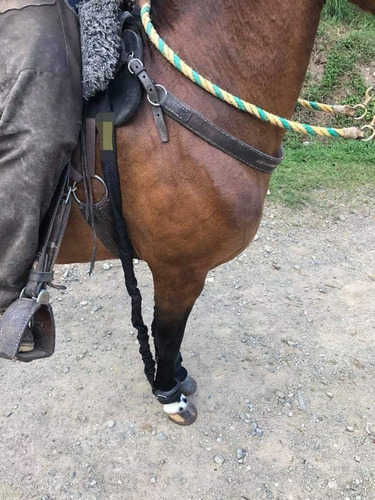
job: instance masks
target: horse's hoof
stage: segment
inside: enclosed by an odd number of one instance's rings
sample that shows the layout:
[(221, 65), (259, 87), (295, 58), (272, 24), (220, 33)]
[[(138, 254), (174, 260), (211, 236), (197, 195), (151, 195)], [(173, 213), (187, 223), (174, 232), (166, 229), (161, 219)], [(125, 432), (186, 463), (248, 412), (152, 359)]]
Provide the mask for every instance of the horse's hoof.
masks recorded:
[(197, 383), (194, 378), (192, 378), (189, 374), (184, 381), (180, 382), (180, 389), (183, 394), (187, 396), (189, 396), (195, 393), (197, 389)]
[(187, 406), (181, 413), (171, 414), (168, 415), (169, 420), (178, 425), (185, 426), (190, 425), (196, 421), (198, 413), (196, 408), (193, 404), (189, 402)]

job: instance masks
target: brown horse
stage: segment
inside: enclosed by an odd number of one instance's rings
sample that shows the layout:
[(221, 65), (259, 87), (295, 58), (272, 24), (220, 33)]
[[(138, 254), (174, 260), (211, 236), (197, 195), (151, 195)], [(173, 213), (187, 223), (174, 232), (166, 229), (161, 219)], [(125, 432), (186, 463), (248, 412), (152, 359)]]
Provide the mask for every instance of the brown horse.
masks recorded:
[[(153, 275), (155, 299), (155, 346), (158, 358), (155, 389), (168, 392), (176, 386), (175, 365), (189, 315), (197, 298), (202, 291), (208, 271), (233, 258), (245, 249), (254, 237), (261, 219), (264, 200), (271, 175), (254, 170), (216, 149), (167, 117), (170, 140), (165, 144), (160, 143), (149, 105), (144, 98), (135, 118), (126, 126), (117, 131), (118, 156), (124, 212), (132, 244), (138, 256), (148, 263)], [(306, 72), (324, 0), (245, 1), (207, 0), (201, 1), (153, 0), (151, 15), (160, 34), (183, 59), (223, 88), (271, 112), (287, 117), (292, 115)], [(156, 81), (232, 135), (270, 155), (276, 155), (283, 137), (283, 131), (243, 113), (216, 99), (178, 73), (155, 49), (149, 46), (145, 54), (145, 66)], [(58, 262), (67, 263), (89, 261), (91, 254), (91, 232), (74, 206)], [(177, 404), (165, 405), (165, 409), (177, 423), (191, 423), (196, 413), (182, 398)], [(375, 0), (355, 0), (359, 6), (375, 14)], [(100, 245), (97, 258), (107, 259), (113, 256)]]

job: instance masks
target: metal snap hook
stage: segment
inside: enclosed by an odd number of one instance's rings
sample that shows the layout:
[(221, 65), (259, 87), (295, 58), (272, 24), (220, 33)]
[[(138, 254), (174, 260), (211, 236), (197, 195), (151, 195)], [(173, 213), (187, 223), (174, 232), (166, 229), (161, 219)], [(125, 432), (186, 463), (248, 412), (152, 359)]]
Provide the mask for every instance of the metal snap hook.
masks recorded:
[(358, 121), (358, 120), (362, 120), (366, 115), (368, 110), (365, 104), (358, 104), (352, 107), (353, 110), (362, 109), (363, 111), (363, 113), (359, 116), (353, 118)]
[(77, 188), (77, 185), (76, 180), (71, 187), (70, 185), (69, 188), (66, 198), (64, 202), (65, 205), (67, 205), (69, 201), (72, 194), (73, 193), (75, 192)]
[(369, 104), (374, 97), (375, 95), (375, 85), (373, 85), (366, 89), (365, 94), (365, 100), (363, 104), (366, 106)]
[(368, 142), (374, 139), (375, 137), (375, 126), (369, 125), (363, 125), (360, 130), (370, 130), (371, 132), (371, 133), (366, 139), (365, 137), (361, 139), (364, 142)]

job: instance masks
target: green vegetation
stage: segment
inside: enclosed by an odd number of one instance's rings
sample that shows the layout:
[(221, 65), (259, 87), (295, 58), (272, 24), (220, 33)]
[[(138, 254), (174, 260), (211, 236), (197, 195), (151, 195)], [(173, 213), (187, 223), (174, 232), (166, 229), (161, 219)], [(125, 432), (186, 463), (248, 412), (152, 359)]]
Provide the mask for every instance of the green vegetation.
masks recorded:
[(328, 189), (336, 192), (355, 193), (365, 188), (367, 193), (375, 190), (375, 153), (373, 144), (354, 141), (343, 141), (337, 140), (327, 141), (317, 141), (311, 142), (307, 145), (301, 145), (299, 138), (295, 137), (288, 141), (285, 160), (275, 171), (271, 179), (271, 199), (277, 200), (294, 207), (311, 202), (314, 198), (315, 191)]
[[(313, 63), (307, 75), (302, 94), (304, 98), (322, 102), (354, 105), (363, 101), (366, 88), (375, 82), (373, 75), (375, 71), (375, 17), (363, 14), (354, 6), (345, 0), (328, 0), (325, 6), (312, 59)], [(293, 133), (288, 133), (285, 140), (287, 154), (284, 162), (271, 177), (271, 197), (292, 206), (297, 206), (302, 203), (308, 203), (316, 190), (324, 188), (338, 189), (350, 194), (358, 191), (363, 187), (375, 189), (375, 144), (358, 141), (331, 140), (301, 136)], [(303, 122), (322, 125), (342, 127), (353, 125), (353, 120), (339, 116), (331, 117), (323, 113), (312, 113), (306, 110), (297, 109), (294, 118)], [(375, 101), (369, 107), (368, 117), (369, 121), (375, 114)], [(365, 80), (365, 76), (372, 78), (371, 82)]]
[(353, 5), (346, 0), (327, 0), (327, 1), (323, 10), (323, 14), (322, 16), (323, 20), (332, 20), (337, 21), (342, 23), (363, 25), (367, 21), (371, 23), (369, 16), (367, 20), (360, 16), (358, 12), (358, 8)]

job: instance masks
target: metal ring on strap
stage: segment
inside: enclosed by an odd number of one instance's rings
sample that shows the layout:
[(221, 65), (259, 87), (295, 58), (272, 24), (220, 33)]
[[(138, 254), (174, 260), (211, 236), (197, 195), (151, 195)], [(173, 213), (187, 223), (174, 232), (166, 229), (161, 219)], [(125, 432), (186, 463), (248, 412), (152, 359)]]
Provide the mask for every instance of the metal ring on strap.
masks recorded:
[[(96, 175), (95, 174), (94, 178), (99, 181), (101, 182), (105, 189), (105, 193), (100, 201), (95, 203), (94, 206), (100, 203), (103, 199), (108, 197), (108, 189), (106, 184), (102, 178), (100, 176)], [(72, 193), (74, 198), (77, 203), (81, 206), (85, 205), (85, 202), (81, 201), (77, 196), (76, 194), (77, 186), (77, 182), (76, 180), (73, 184), (72, 189)]]
[[(157, 102), (152, 102), (148, 94), (147, 97), (147, 98), (149, 102), (152, 106), (159, 107), (160, 105), (160, 101), (156, 103)], [(165, 95), (167, 95), (167, 91), (166, 89), (163, 85), (159, 84), (155, 84), (155, 88), (160, 88), (164, 91)]]

